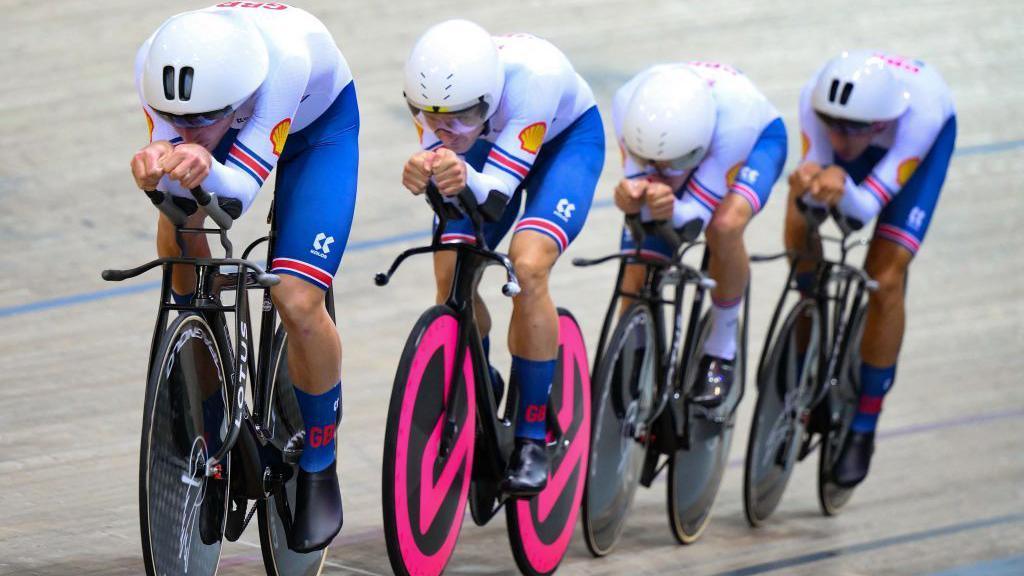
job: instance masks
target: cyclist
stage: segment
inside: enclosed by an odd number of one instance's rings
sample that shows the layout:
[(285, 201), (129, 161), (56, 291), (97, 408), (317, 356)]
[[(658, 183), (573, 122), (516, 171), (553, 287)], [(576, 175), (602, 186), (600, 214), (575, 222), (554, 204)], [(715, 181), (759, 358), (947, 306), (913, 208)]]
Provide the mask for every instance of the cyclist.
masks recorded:
[[(488, 244), (494, 247), (515, 223), (509, 253), (523, 291), (514, 298), (508, 344), (513, 356), (510, 382), (520, 390), (516, 427), (516, 445), (501, 489), (521, 497), (539, 492), (547, 483), (548, 459), (545, 447), (547, 403), (557, 354), (558, 330), (556, 309), (547, 288), (550, 269), (584, 225), (604, 160), (603, 126), (590, 87), (574, 70), (567, 58), (549, 42), (524, 33), (492, 38), (482, 27), (464, 20), (449, 20), (429, 28), (415, 44), (405, 66), (405, 96), (419, 132), (422, 150), (410, 156), (403, 170), (403, 185), (414, 194), (422, 194), (431, 179), (443, 195), (453, 197), (468, 186), (489, 223), (484, 227)], [(444, 302), (453, 276), (454, 253), (438, 253), (434, 260), (438, 302)], [(444, 242), (473, 242), (472, 227), (467, 217), (450, 223), (443, 238)], [(491, 317), (477, 296), (475, 302), (486, 351)], [(516, 223), (524, 194), (525, 211)]]
[[(711, 293), (710, 333), (704, 345), (691, 401), (710, 408), (720, 405), (728, 394), (734, 378), (738, 316), (749, 273), (749, 259), (742, 236), (748, 223), (761, 210), (782, 170), (787, 154), (786, 130), (777, 110), (744, 74), (728, 66), (707, 61), (656, 65), (639, 73), (616, 92), (613, 102), (613, 118), (623, 158), (624, 175), (615, 189), (615, 204), (627, 214), (641, 213), (643, 219), (671, 221), (676, 229), (698, 218), (704, 226), (710, 255), (709, 274), (718, 283)], [(623, 279), (623, 290), (638, 291), (644, 280), (644, 266), (630, 264)], [(641, 248), (651, 256), (668, 258), (672, 251), (663, 240), (649, 235)], [(628, 230), (623, 229), (622, 250), (636, 249)]]
[[(342, 527), (341, 495), (336, 470), (335, 430), (340, 420), (341, 340), (325, 308), (325, 292), (339, 266), (350, 229), (356, 194), (359, 116), (352, 73), (326, 27), (312, 15), (297, 8), (277, 3), (225, 2), (211, 8), (171, 16), (141, 47), (136, 58), (135, 75), (152, 141), (135, 154), (130, 165), (139, 189), (157, 189), (190, 198), (188, 190), (199, 185), (229, 202), (228, 210), (236, 216), (247, 209), (275, 166), (277, 170), (274, 216), (277, 226), (271, 269), (282, 277), (271, 293), (289, 335), (288, 364), (305, 424), (305, 443), (299, 466), (292, 548), (302, 552), (325, 548)], [(174, 270), (172, 284), (175, 301), (188, 302), (195, 283), (194, 269), (180, 265)], [(179, 255), (172, 223), (162, 215), (157, 226), (157, 250), (161, 257)], [(187, 250), (193, 256), (209, 256), (205, 235), (185, 235)], [(197, 213), (188, 219), (191, 226), (201, 225), (203, 217)], [(217, 514), (203, 514), (206, 521), (218, 522)]]
[[(881, 287), (870, 295), (861, 353), (861, 395), (858, 410), (833, 472), (837, 484), (851, 488), (866, 477), (874, 446), (874, 433), (884, 397), (892, 386), (905, 323), (904, 300), (908, 268), (928, 229), (955, 145), (956, 119), (950, 91), (936, 71), (922, 62), (871, 51), (850, 51), (831, 59), (805, 86), (799, 99), (804, 159), (790, 177), (790, 196), (784, 237), (788, 249), (804, 249), (807, 223), (797, 210), (795, 200), (809, 194), (810, 201), (835, 207), (854, 228), (879, 217), (866, 259), (865, 270)], [(813, 261), (799, 270), (798, 283), (807, 287), (813, 280)]]

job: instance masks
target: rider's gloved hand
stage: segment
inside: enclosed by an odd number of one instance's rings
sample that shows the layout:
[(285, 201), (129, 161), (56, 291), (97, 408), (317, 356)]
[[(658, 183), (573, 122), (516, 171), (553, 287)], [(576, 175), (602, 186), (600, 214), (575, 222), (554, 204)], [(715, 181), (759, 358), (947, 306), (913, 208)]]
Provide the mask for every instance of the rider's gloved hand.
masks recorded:
[(634, 214), (640, 212), (644, 204), (645, 191), (648, 183), (645, 179), (622, 179), (615, 188), (614, 193), (614, 198), (616, 206), (626, 214)]
[(438, 190), (445, 196), (456, 196), (467, 187), (467, 170), (465, 161), (451, 150), (443, 147), (436, 150), (432, 171)]
[(211, 153), (204, 146), (193, 143), (185, 143), (174, 147), (173, 151), (160, 160), (160, 165), (162, 169), (171, 179), (179, 182), (183, 188), (188, 189), (198, 187), (209, 174), (213, 160)]
[(161, 159), (174, 151), (174, 147), (167, 140), (161, 140), (149, 144), (138, 151), (133, 157), (131, 163), (132, 174), (137, 186), (142, 190), (155, 190), (160, 180), (165, 173), (161, 166)]
[(402, 178), (403, 185), (416, 196), (424, 193), (431, 177), (435, 154), (433, 151), (422, 151), (411, 156), (404, 166)]
[(789, 184), (795, 191), (798, 197), (809, 191), (811, 184), (816, 176), (822, 171), (822, 167), (816, 163), (812, 162), (806, 162), (801, 165), (789, 175)]
[(666, 221), (672, 219), (674, 205), (676, 200), (673, 189), (667, 184), (660, 182), (650, 182), (646, 188), (646, 203), (651, 219), (657, 221)]
[(845, 191), (846, 180), (847, 174), (841, 167), (833, 165), (820, 171), (813, 179), (810, 184), (809, 191), (814, 200), (830, 207), (835, 206), (842, 198)]

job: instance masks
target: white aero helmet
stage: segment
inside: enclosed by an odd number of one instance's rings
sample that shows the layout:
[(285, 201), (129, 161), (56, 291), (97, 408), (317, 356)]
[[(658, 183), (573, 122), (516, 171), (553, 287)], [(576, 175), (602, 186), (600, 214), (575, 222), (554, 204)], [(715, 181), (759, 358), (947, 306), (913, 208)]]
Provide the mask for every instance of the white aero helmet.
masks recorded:
[(406, 62), (404, 73), (404, 94), (410, 107), (419, 111), (442, 114), (477, 110), (481, 123), (492, 116), (498, 107), (504, 85), (505, 72), (494, 41), (487, 31), (478, 25), (466, 20), (456, 19), (442, 22), (431, 27), (417, 41)]
[(180, 127), (199, 127), (211, 124), (226, 115), (250, 97), (266, 79), (269, 67), (269, 55), (264, 39), (254, 24), (244, 16), (205, 10), (182, 13), (169, 18), (155, 33), (143, 66), (141, 87), (144, 100), (155, 111), (174, 125)]
[(686, 67), (671, 67), (653, 73), (641, 82), (630, 99), (623, 118), (622, 135), (627, 151), (643, 160), (669, 162), (673, 170), (686, 170), (694, 167), (704, 158), (710, 146), (716, 122), (717, 107), (708, 82)]
[(830, 118), (862, 123), (884, 122), (896, 119), (905, 112), (909, 104), (910, 95), (902, 82), (880, 54), (867, 51), (849, 51), (831, 59), (820, 72), (812, 93), (812, 105), (815, 111)]

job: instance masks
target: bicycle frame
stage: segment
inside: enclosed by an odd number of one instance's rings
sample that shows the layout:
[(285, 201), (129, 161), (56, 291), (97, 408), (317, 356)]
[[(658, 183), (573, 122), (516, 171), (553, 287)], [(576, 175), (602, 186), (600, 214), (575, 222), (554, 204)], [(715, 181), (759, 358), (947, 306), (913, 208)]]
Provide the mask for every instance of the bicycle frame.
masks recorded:
[[(481, 445), (485, 454), (487, 470), (498, 479), (506, 467), (514, 445), (514, 414), (518, 391), (510, 387), (507, 395), (504, 413), (499, 414), (498, 405), (477, 325), (473, 303), (478, 283), (485, 268), (492, 265), (500, 265), (505, 269), (508, 280), (502, 289), (503, 295), (513, 296), (519, 293), (519, 286), (512, 265), (507, 256), (489, 249), (483, 236), (483, 221), (471, 193), (464, 191), (459, 197), (464, 212), (473, 224), (476, 244), (457, 243), (449, 244), (442, 243), (441, 237), (453, 212), (450, 205), (446, 205), (436, 188), (431, 183), (427, 190), (427, 198), (438, 219), (430, 246), (409, 249), (399, 255), (386, 273), (378, 274), (375, 280), (378, 286), (386, 285), (401, 264), (410, 256), (443, 252), (455, 252), (456, 258), (452, 283), (444, 304), (456, 313), (458, 328), (455, 366), (462, 366), (467, 352), (472, 356), (477, 397), (489, 400), (476, 403)], [(453, 409), (459, 402), (461, 370), (454, 370), (445, 399), (446, 422), (441, 438), (439, 451), (443, 458), (449, 453), (458, 434), (457, 415)], [(556, 419), (549, 421), (553, 427), (555, 458), (566, 448), (561, 441), (564, 434)], [(474, 470), (480, 469), (474, 463)]]
[[(715, 285), (703, 272), (707, 267), (710, 252), (705, 250), (699, 270), (683, 263), (683, 259), (689, 250), (704, 243), (695, 241), (682, 242), (673, 231), (662, 226), (653, 230), (664, 237), (674, 249), (672, 258), (666, 261), (642, 255), (641, 249), (646, 232), (637, 218), (627, 216), (627, 222), (637, 246), (635, 250), (592, 260), (576, 259), (573, 263), (578, 266), (590, 266), (617, 259), (620, 264), (610, 304), (606, 313), (594, 362), (595, 367), (604, 353), (607, 339), (618, 313), (617, 308), (622, 297), (647, 302), (651, 309), (654, 325), (657, 374), (657, 405), (639, 432), (644, 433), (654, 425), (665, 411), (671, 405), (673, 444), (664, 446), (665, 451), (674, 450), (676, 446), (689, 448), (689, 412), (684, 405), (689, 386), (681, 375), (698, 337), (697, 330), (706, 290)], [(629, 264), (645, 265), (645, 277), (639, 293), (628, 292), (621, 288), (626, 269)], [(683, 336), (686, 291), (692, 283), (695, 290), (689, 316), (686, 320), (686, 332)], [(663, 306), (672, 306), (672, 335), (666, 348), (665, 334), (666, 322)], [(662, 291), (669, 286), (674, 288), (671, 299), (663, 298)]]
[[(835, 213), (831, 214), (839, 224), (841, 238), (821, 236), (819, 228), (826, 216), (814, 213), (814, 209), (797, 205), (807, 219), (808, 227), (806, 245), (812, 246), (825, 242), (838, 244), (840, 253), (837, 259), (818, 258), (808, 251), (800, 253), (788, 251), (768, 256), (752, 256), (750, 261), (763, 262), (788, 257), (790, 261), (790, 268), (785, 287), (776, 305), (765, 341), (773, 342), (789, 294), (799, 291), (796, 280), (798, 266), (805, 261), (815, 262), (813, 299), (823, 327), (819, 335), (819, 357), (815, 360), (826, 368), (814, 385), (813, 397), (807, 408), (807, 413), (813, 412), (838, 384), (842, 359), (849, 348), (851, 335), (850, 328), (854, 315), (864, 304), (866, 293), (877, 289), (878, 284), (860, 268), (847, 263), (850, 250), (868, 245), (865, 239), (848, 240), (853, 230), (842, 223)], [(760, 357), (759, 374), (767, 359), (768, 347), (764, 346)], [(811, 452), (812, 448), (805, 448), (804, 453)], [(830, 413), (830, 420), (836, 416)]]

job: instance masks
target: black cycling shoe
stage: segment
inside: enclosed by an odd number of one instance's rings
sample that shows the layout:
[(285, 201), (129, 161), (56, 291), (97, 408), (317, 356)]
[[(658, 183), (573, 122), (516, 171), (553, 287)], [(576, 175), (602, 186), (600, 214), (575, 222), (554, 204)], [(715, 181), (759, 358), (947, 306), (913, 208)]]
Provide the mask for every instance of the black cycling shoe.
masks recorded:
[(852, 488), (864, 480), (868, 474), (870, 462), (874, 449), (874, 432), (856, 432), (851, 430), (846, 438), (838, 459), (833, 470), (833, 478), (836, 485), (846, 488)]
[(548, 474), (548, 455), (545, 441), (523, 438), (516, 438), (515, 447), (505, 477), (500, 483), (500, 487), (503, 492), (515, 497), (528, 497), (536, 495), (546, 487)]
[(300, 468), (297, 476), (296, 503), (289, 548), (301, 554), (320, 550), (328, 546), (341, 529), (343, 522), (342, 502), (335, 461), (330, 466), (319, 472), (307, 472)]
[(725, 360), (705, 354), (700, 362), (694, 387), (691, 393), (691, 402), (709, 408), (720, 406), (728, 395), (733, 382), (734, 360)]
[(200, 506), (200, 516), (199, 520), (200, 538), (205, 545), (212, 545), (221, 539), (224, 516), (225, 502), (224, 498), (225, 492), (225, 480), (211, 477), (205, 480), (206, 484), (202, 502)]

